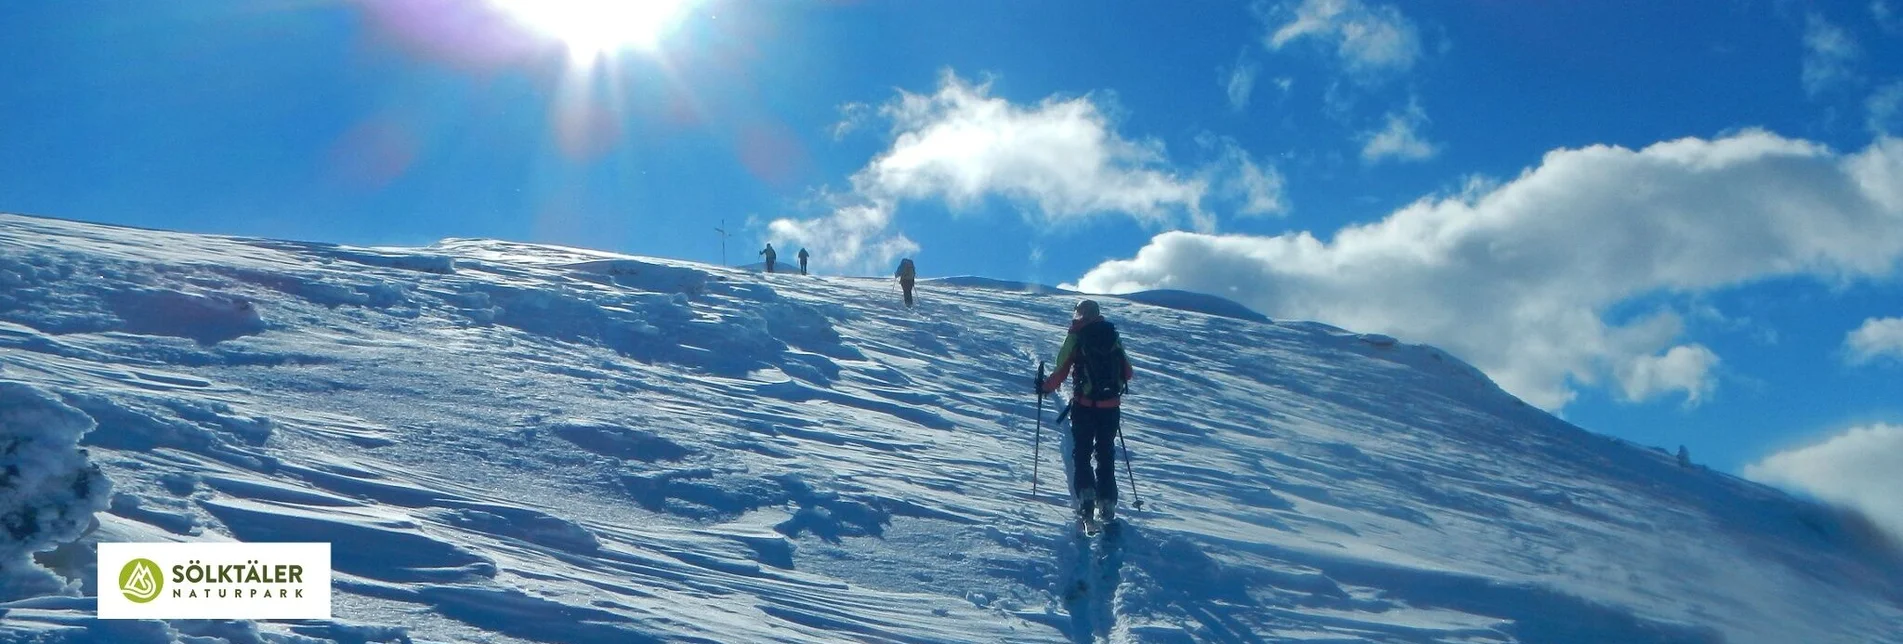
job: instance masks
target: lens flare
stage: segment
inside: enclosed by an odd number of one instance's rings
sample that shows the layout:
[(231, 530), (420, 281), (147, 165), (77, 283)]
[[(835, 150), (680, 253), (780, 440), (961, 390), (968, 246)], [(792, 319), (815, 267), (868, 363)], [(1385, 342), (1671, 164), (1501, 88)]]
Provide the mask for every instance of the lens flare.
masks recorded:
[(590, 60), (628, 49), (650, 52), (657, 50), (660, 43), (684, 18), (693, 0), (489, 0), (525, 25), (562, 41), (575, 59)]

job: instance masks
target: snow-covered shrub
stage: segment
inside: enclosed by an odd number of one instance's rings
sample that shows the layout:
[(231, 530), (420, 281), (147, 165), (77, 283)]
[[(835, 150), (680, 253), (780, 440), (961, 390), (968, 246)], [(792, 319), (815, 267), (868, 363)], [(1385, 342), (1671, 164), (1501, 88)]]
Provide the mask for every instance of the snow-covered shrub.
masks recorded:
[(91, 526), (94, 513), (104, 508), (110, 496), (110, 483), (78, 446), (79, 438), (95, 426), (92, 418), (39, 389), (20, 382), (0, 382), (0, 602), (40, 595), (73, 591), (77, 585), (64, 582), (32, 561), (31, 554), (78, 538)]

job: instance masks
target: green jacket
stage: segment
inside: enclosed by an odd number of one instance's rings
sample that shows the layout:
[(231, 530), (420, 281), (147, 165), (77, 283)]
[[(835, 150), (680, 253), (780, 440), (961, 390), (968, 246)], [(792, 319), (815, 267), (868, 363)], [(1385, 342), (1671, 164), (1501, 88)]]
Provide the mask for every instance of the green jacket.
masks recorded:
[[(1070, 375), (1075, 363), (1079, 331), (1092, 324), (1103, 322), (1102, 316), (1093, 316), (1073, 321), (1058, 355), (1057, 369), (1047, 377), (1042, 386), (1042, 393), (1056, 392), (1066, 378)], [(1093, 401), (1083, 398), (1082, 392), (1089, 390), (1089, 384), (1083, 381), (1083, 372), (1079, 370), (1079, 381), (1073, 389), (1073, 404), (1098, 407), (1117, 407), (1121, 403), (1119, 398)], [(1121, 380), (1126, 383), (1134, 377), (1134, 371), (1119, 337), (1113, 347), (1121, 362)]]

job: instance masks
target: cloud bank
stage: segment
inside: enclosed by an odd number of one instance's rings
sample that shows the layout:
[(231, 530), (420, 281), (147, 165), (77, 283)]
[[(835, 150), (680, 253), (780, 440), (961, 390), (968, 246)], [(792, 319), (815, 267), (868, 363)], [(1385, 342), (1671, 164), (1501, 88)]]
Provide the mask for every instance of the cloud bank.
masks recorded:
[(1555, 150), (1518, 177), (1497, 185), (1474, 184), (1459, 194), (1425, 198), (1372, 223), (1344, 228), (1326, 242), (1305, 231), (1271, 237), (1170, 232), (1157, 236), (1131, 259), (1107, 262), (1089, 271), (1076, 285), (1086, 291), (1119, 293), (1166, 287), (1222, 294), (1273, 316), (1322, 320), (1356, 330), (1390, 334), (1447, 347), (1485, 371), (1510, 392), (1546, 409), (1560, 409), (1576, 396), (1576, 387), (1610, 381), (1631, 401), (1680, 394), (1693, 404), (1713, 394), (1720, 357), (1703, 345), (1683, 342), (1684, 319), (1668, 305), (1652, 305), (1634, 313), (1624, 304), (1731, 287), (1774, 277), (1800, 275), (1833, 281), (1891, 274), (1903, 253), (1903, 139), (1882, 138), (1853, 155), (1759, 130), (1712, 139), (1685, 138), (1635, 150), (1610, 146)]
[(1903, 426), (1879, 425), (1855, 428), (1819, 443), (1775, 454), (1745, 468), (1745, 477), (1768, 484), (1804, 492), (1823, 500), (1859, 510), (1892, 535), (1903, 536), (1903, 496), (1896, 491), (1903, 488), (1903, 469), (1896, 466), (1903, 461)]

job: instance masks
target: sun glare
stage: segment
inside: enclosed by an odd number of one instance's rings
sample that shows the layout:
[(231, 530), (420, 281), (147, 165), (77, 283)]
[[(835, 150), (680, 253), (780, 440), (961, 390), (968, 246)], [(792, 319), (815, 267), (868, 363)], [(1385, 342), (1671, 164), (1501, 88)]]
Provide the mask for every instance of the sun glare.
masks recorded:
[(683, 18), (692, 0), (490, 0), (529, 27), (563, 40), (573, 58), (591, 59), (626, 49), (654, 51), (662, 40)]

